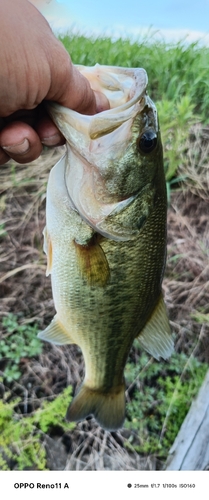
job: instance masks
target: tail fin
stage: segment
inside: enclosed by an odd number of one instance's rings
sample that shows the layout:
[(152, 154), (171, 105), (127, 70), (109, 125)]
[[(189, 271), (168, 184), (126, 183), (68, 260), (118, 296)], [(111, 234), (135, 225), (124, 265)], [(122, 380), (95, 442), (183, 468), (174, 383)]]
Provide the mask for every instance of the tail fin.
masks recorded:
[(93, 414), (98, 423), (106, 430), (112, 431), (121, 428), (123, 424), (125, 416), (125, 385), (123, 384), (120, 386), (112, 389), (107, 393), (91, 389), (83, 384), (68, 409), (66, 417), (68, 421), (79, 421), (85, 419), (88, 415)]

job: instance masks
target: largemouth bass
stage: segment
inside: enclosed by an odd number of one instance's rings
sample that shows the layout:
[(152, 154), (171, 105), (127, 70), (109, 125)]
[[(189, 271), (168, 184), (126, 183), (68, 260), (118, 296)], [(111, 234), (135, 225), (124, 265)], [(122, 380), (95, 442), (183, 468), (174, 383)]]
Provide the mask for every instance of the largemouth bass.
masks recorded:
[(111, 109), (92, 116), (85, 116), (54, 103), (49, 104), (49, 113), (67, 140), (67, 152), (50, 172), (47, 190), (46, 217), (46, 227), (44, 231), (44, 249), (47, 255), (47, 275), (51, 274), (53, 297), (57, 313), (49, 326), (38, 337), (56, 344), (76, 344), (81, 348), (85, 363), (85, 377), (80, 389), (68, 409), (67, 416), (68, 421), (80, 421), (92, 413), (103, 429), (114, 430), (122, 426), (125, 414), (125, 394), (124, 367), (134, 339), (138, 338), (141, 345), (154, 357), (167, 359), (174, 350), (169, 323), (161, 289), (166, 257), (166, 213), (167, 207), (162, 148), (156, 108), (147, 93), (147, 75), (144, 69), (128, 69), (96, 65), (91, 68), (77, 67), (88, 78), (93, 89), (103, 92), (109, 100)]

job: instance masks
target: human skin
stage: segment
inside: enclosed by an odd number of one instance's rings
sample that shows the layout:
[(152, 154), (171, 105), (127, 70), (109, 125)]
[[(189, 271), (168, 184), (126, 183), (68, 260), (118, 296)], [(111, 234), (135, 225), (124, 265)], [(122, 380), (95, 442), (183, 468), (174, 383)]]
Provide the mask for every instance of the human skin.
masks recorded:
[(4, 164), (11, 158), (20, 163), (26, 163), (35, 159), (41, 154), (43, 144), (49, 146), (57, 146), (65, 143), (64, 139), (45, 111), (44, 101), (51, 100), (84, 114), (94, 114), (109, 108), (109, 103), (104, 95), (91, 89), (88, 80), (84, 78), (72, 63), (69, 55), (59, 40), (54, 36), (48, 23), (38, 10), (27, 0), (0, 0), (0, 42), (1, 46), (0, 57), (0, 164)]

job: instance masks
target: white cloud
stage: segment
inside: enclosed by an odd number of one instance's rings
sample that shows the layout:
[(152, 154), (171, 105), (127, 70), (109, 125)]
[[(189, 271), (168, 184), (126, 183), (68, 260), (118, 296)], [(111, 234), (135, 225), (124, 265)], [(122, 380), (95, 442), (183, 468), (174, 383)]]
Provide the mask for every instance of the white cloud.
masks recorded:
[(167, 43), (175, 43), (179, 41), (183, 41), (186, 43), (191, 43), (199, 41), (201, 45), (209, 46), (209, 34), (201, 31), (185, 29), (159, 29), (155, 27), (133, 27), (128, 29), (122, 25), (117, 25), (110, 27), (112, 28), (83, 26), (72, 19), (64, 17), (57, 17), (48, 15), (47, 19), (53, 30), (56, 34), (71, 33), (79, 33), (88, 36), (109, 36), (114, 39), (120, 38), (130, 38), (133, 40), (137, 40), (137, 38), (143, 38), (155, 41), (164, 41)]

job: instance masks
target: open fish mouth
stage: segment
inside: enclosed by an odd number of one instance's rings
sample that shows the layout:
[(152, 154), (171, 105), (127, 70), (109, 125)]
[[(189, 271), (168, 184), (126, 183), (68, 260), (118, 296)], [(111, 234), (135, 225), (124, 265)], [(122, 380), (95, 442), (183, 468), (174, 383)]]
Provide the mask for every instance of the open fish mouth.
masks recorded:
[[(53, 120), (59, 123), (59, 127), (68, 142), (69, 139), (67, 126), (72, 127), (85, 133), (93, 140), (100, 136), (113, 130), (129, 119), (134, 117), (137, 112), (141, 111), (144, 107), (143, 97), (145, 96), (148, 82), (147, 72), (142, 68), (131, 69), (122, 67), (104, 66), (97, 64), (94, 67), (87, 67), (79, 65), (75, 66), (89, 81), (93, 90), (102, 92), (107, 98), (110, 104), (110, 109), (106, 110), (95, 115), (83, 115), (51, 101), (47, 109), (52, 116)], [(62, 124), (65, 118), (66, 123)]]
[(106, 110), (95, 115), (83, 115), (52, 102), (47, 105), (48, 112), (67, 141), (67, 152), (65, 158), (65, 179), (67, 191), (72, 205), (78, 212), (83, 219), (88, 224), (97, 232), (108, 238), (118, 241), (123, 241), (135, 238), (137, 231), (129, 227), (116, 227), (110, 230), (109, 219), (125, 209), (133, 203), (138, 194), (132, 192), (122, 196), (118, 194), (111, 177), (114, 173), (115, 166), (126, 150), (131, 140), (131, 127), (136, 116), (146, 108), (152, 108), (155, 118), (155, 125), (157, 130), (157, 113), (154, 105), (146, 92), (148, 81), (147, 72), (141, 68), (131, 69), (97, 65), (93, 67), (76, 66), (79, 70), (89, 81), (92, 88), (105, 94), (110, 104), (110, 109)]

